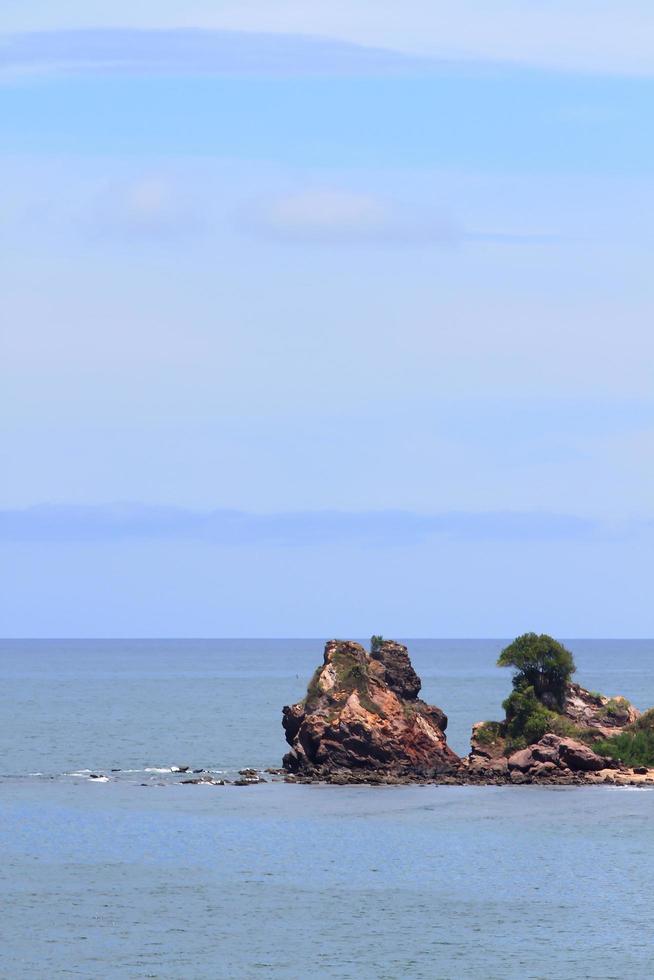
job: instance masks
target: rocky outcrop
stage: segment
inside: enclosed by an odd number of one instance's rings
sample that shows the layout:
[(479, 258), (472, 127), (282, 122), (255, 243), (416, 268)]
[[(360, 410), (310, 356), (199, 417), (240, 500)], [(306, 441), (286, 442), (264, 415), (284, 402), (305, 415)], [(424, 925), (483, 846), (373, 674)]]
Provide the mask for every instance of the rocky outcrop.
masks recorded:
[[(562, 711), (558, 715), (558, 734), (562, 731), (574, 738), (583, 736), (585, 741), (591, 742), (618, 734), (626, 729), (640, 717), (640, 712), (626, 699), (619, 696), (612, 698), (587, 690), (575, 683), (568, 683)], [(507, 727), (505, 722), (486, 721), (476, 723), (473, 727), (471, 739), (471, 751), (467, 761), (471, 771), (478, 773), (502, 771), (502, 762), (511, 752), (507, 744)]]
[(471, 750), (467, 762), (468, 768), (470, 773), (481, 777), (486, 776), (493, 777), (508, 773), (506, 750), (505, 725), (500, 722), (478, 722), (473, 727), (471, 739)]
[(553, 734), (546, 734), (542, 739), (526, 748), (510, 755), (507, 760), (508, 771), (512, 774), (517, 771), (532, 778), (547, 775), (595, 772), (605, 769), (618, 768), (610, 760), (596, 754), (585, 744), (569, 738), (562, 738)]
[(471, 780), (479, 781), (538, 782), (542, 783), (603, 781), (629, 783), (637, 776), (654, 780), (654, 771), (646, 770), (642, 773), (636, 773), (593, 751), (593, 743), (628, 729), (641, 716), (635, 707), (623, 697), (610, 698), (587, 690), (575, 683), (568, 683), (562, 710), (551, 717), (557, 730), (546, 734), (537, 742), (515, 751), (515, 740), (508, 737), (507, 722), (480, 722), (473, 725), (470, 754), (464, 763)]
[(457, 781), (484, 784), (586, 785), (596, 783), (607, 783), (615, 785), (654, 785), (654, 770), (643, 767), (630, 768), (597, 753), (584, 742), (550, 733), (545, 735), (537, 742), (523, 749), (507, 754), (501, 723), (481, 723), (474, 726), (472, 750)]
[(411, 664), (406, 647), (391, 641), (377, 642), (371, 654), (355, 642), (331, 640), (325, 645), (323, 665), (314, 673), (304, 701), (283, 708), (283, 726), (291, 751), (284, 756), (283, 765), (288, 772), (310, 779), (323, 779), (334, 782), (420, 780), (457, 772), (462, 762), (446, 743), (447, 718), (441, 709), (427, 704), (418, 698), (421, 683)]
[(386, 683), (396, 694), (400, 699), (416, 700), (421, 688), (421, 681), (411, 663), (406, 647), (394, 641), (383, 641), (374, 646), (370, 654), (371, 658), (382, 664), (384, 669), (384, 679)]
[(506, 722), (482, 722), (473, 727), (470, 756), (461, 760), (446, 743), (447, 718), (441, 709), (419, 700), (421, 682), (412, 665), (406, 647), (393, 641), (376, 642), (370, 654), (357, 642), (331, 640), (325, 646), (323, 662), (310, 681), (305, 700), (283, 709), (283, 725), (290, 750), (282, 759), (287, 781), (365, 782), (369, 783), (430, 782), (457, 784), (521, 784), (574, 785), (596, 783), (623, 785), (654, 785), (654, 769), (627, 767), (592, 750), (594, 742), (627, 729), (640, 715), (623, 697), (610, 699), (571, 683), (567, 687), (564, 709), (555, 720), (558, 731), (545, 734), (539, 740), (516, 751), (516, 738), (508, 739)]
[(626, 698), (619, 696), (612, 698), (587, 690), (575, 683), (570, 682), (567, 686), (565, 699), (562, 713), (565, 718), (580, 729), (591, 729), (596, 732), (598, 737), (609, 737), (617, 734), (638, 719), (640, 713)]

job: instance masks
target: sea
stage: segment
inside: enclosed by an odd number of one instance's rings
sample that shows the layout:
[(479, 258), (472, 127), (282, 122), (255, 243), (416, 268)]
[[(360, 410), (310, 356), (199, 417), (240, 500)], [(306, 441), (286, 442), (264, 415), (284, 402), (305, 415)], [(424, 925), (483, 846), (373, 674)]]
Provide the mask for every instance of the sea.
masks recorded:
[[(421, 978), (500, 980), (650, 979), (654, 974), (654, 790), (637, 788), (589, 787), (344, 786), (290, 785), (266, 773), (267, 782), (250, 786), (186, 784), (177, 768), (204, 769), (232, 782), (244, 766), (263, 770), (279, 766), (286, 747), (281, 726), (281, 707), (302, 697), (325, 640), (55, 640), (0, 642), (0, 977), (15, 980), (62, 977), (179, 980)], [(472, 722), (499, 717), (511, 676), (494, 665), (505, 640), (413, 640), (405, 640), (423, 684), (422, 696), (449, 715), (448, 740), (459, 754), (467, 752)], [(577, 680), (590, 689), (628, 697), (641, 709), (654, 705), (654, 640), (567, 640), (578, 664)]]

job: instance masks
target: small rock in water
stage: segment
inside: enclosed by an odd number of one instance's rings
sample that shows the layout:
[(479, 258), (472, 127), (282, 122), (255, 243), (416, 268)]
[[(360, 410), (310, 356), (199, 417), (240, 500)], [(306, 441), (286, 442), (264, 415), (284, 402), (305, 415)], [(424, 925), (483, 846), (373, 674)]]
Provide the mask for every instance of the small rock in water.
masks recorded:
[[(268, 781), (253, 770), (246, 770), (241, 774), (243, 778), (234, 781), (234, 786), (243, 786), (254, 785), (267, 782)], [(248, 774), (252, 772), (252, 775)]]
[(189, 771), (190, 766), (186, 765), (184, 766), (171, 766), (171, 772), (176, 773), (185, 773)]
[(121, 772), (121, 769), (116, 768), (114, 769), (109, 770), (113, 773)]
[(205, 775), (198, 778), (191, 778), (179, 781), (183, 785), (197, 785), (201, 784), (210, 785), (224, 785), (224, 780), (215, 779), (211, 776)]

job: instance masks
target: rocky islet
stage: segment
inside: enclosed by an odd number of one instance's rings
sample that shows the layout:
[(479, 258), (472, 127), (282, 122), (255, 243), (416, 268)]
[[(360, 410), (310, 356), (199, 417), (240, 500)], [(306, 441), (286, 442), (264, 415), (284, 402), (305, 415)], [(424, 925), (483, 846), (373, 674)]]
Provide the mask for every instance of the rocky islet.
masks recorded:
[(455, 784), (544, 784), (573, 785), (603, 783), (618, 785), (654, 784), (654, 769), (643, 766), (628, 767), (594, 749), (593, 744), (631, 729), (641, 714), (624, 698), (610, 698), (567, 680), (563, 700), (557, 711), (548, 713), (558, 731), (546, 731), (528, 744), (518, 744), (509, 736), (507, 721), (479, 722), (473, 725), (470, 754), (463, 758), (454, 753), (446, 741), (447, 718), (442, 709), (419, 700), (421, 682), (412, 665), (406, 646), (374, 636), (370, 651), (354, 641), (330, 640), (325, 646), (323, 663), (314, 673), (303, 701), (283, 708), (283, 726), (290, 749), (282, 762), (289, 782), (386, 783), (433, 782)]

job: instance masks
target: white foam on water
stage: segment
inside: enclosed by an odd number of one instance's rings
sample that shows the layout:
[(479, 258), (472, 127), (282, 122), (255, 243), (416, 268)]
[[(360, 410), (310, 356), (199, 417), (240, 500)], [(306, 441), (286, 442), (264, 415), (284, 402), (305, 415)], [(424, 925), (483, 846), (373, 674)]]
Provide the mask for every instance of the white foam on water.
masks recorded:
[(626, 785), (624, 786), (613, 786), (607, 787), (612, 790), (617, 791), (625, 792), (630, 791), (640, 792), (645, 791), (650, 791), (654, 790), (654, 786), (650, 785)]

